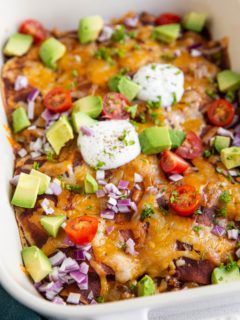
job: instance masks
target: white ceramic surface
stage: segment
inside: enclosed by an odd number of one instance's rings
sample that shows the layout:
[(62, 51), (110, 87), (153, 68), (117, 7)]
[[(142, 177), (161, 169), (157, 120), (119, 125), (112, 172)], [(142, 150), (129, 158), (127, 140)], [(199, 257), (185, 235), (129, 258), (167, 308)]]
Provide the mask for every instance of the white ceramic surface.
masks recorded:
[[(236, 296), (240, 294), (240, 283), (233, 283), (228, 285), (210, 286), (185, 291), (163, 294), (155, 296), (93, 306), (63, 306), (55, 305), (41, 298), (34, 289), (32, 284), (22, 272), (20, 268), (21, 261), (20, 254), (21, 247), (13, 211), (9, 203), (9, 196), (10, 190), (9, 183), (12, 173), (14, 158), (6, 136), (4, 126), (6, 119), (1, 101), (0, 110), (0, 276), (1, 284), (18, 300), (29, 307), (48, 317), (60, 319), (100, 319), (104, 320), (113, 319), (118, 320), (123, 319), (147, 319), (149, 310), (159, 309), (163, 312), (176, 309), (180, 306), (189, 306), (211, 301), (212, 306), (217, 303), (226, 296)], [(56, 27), (63, 29), (75, 29), (81, 16), (92, 14), (101, 14), (106, 20), (111, 17), (119, 16), (129, 10), (141, 11), (145, 10), (155, 13), (166, 11), (170, 11), (182, 13), (192, 10), (207, 12), (211, 21), (210, 25), (214, 38), (228, 36), (230, 40), (230, 55), (234, 70), (240, 71), (240, 61), (239, 57), (240, 47), (239, 35), (240, 25), (240, 0), (106, 0), (0, 0), (0, 7), (1, 16), (0, 23), (0, 45), (2, 45), (10, 33), (16, 30), (17, 25), (26, 18), (36, 18), (49, 28)]]

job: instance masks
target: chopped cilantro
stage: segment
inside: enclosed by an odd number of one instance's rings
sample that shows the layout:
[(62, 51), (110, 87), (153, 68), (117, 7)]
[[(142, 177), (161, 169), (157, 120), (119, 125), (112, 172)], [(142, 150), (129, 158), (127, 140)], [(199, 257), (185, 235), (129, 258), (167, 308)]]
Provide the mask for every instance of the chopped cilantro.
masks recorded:
[(227, 208), (225, 207), (221, 208), (219, 208), (218, 211), (218, 216), (225, 217), (227, 217)]
[(170, 201), (170, 203), (176, 202), (178, 198), (179, 195), (177, 191), (175, 190), (173, 190), (171, 194)]
[(147, 103), (147, 107), (150, 109), (157, 109), (161, 107), (161, 96), (159, 96), (158, 99), (158, 101), (152, 101), (148, 100)]
[(124, 49), (120, 48), (114, 48), (113, 53), (114, 54), (115, 54), (120, 58), (124, 58), (126, 54), (126, 51)]
[(162, 53), (161, 58), (167, 61), (171, 61), (175, 59), (176, 57), (174, 53), (172, 52), (168, 52), (163, 54)]
[(194, 225), (196, 226), (192, 226), (194, 227), (192, 228), (194, 232), (199, 233), (200, 230), (202, 230), (202, 227), (200, 226)]
[(130, 113), (131, 117), (134, 118), (135, 118), (138, 106), (139, 105), (134, 105), (130, 106), (126, 106), (124, 110), (129, 113)]
[(228, 223), (228, 225), (226, 227), (227, 230), (231, 230), (236, 228), (235, 224), (233, 223), (235, 222), (232, 222)]
[(202, 215), (203, 213), (201, 209), (199, 207), (195, 212), (196, 215)]
[(78, 75), (78, 71), (76, 70), (72, 70), (71, 74), (73, 77), (77, 77)]
[(224, 190), (219, 197), (219, 200), (225, 203), (229, 203), (232, 199), (228, 191), (226, 190)]
[(111, 40), (115, 42), (123, 42), (125, 39), (126, 34), (125, 31), (125, 27), (122, 25), (118, 25), (112, 35)]
[(235, 92), (231, 91), (228, 91), (225, 96), (226, 99), (231, 103), (233, 103), (236, 98)]
[(99, 160), (94, 168), (95, 170), (99, 170), (101, 168), (105, 165), (105, 163), (101, 161), (100, 162)]
[(141, 47), (139, 44), (134, 44), (133, 47), (134, 50), (138, 50), (142, 48)]
[(145, 123), (146, 122), (146, 118), (144, 114), (142, 113), (140, 114), (139, 115), (139, 116), (141, 123)]
[(209, 89), (206, 89), (205, 92), (208, 96), (214, 99), (218, 98), (217, 97), (217, 93)]
[(175, 105), (177, 103), (177, 99), (176, 92), (172, 92), (173, 100), (172, 104)]
[(136, 32), (133, 31), (129, 31), (127, 34), (128, 37), (132, 39), (136, 37)]
[(145, 205), (145, 206), (141, 213), (141, 220), (145, 220), (143, 219), (148, 218), (152, 216), (155, 212), (151, 205)]
[(53, 161), (54, 159), (54, 152), (52, 151), (48, 151), (47, 156), (47, 160), (49, 161)]
[(40, 166), (41, 165), (37, 162), (34, 162), (32, 168), (35, 170), (39, 170)]
[(205, 150), (203, 153), (203, 157), (205, 158), (209, 158), (212, 154), (210, 150)]
[(82, 187), (80, 185), (68, 184), (63, 184), (64, 189), (65, 189), (72, 192), (77, 193), (82, 193)]
[(96, 301), (99, 303), (104, 303), (105, 301), (104, 297), (100, 296), (96, 298)]
[(152, 64), (151, 67), (152, 70), (156, 70), (156, 65), (154, 64)]
[(111, 52), (110, 52), (109, 48), (102, 47), (100, 48), (96, 51), (95, 56), (97, 59), (101, 59), (106, 61), (110, 64), (112, 64), (114, 62), (111, 56)]

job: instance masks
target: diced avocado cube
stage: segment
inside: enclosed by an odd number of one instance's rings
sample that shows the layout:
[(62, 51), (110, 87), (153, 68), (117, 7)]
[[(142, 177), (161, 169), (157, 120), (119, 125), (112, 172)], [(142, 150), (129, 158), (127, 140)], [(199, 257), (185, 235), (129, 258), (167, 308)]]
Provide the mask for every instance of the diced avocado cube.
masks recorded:
[(154, 38), (165, 43), (170, 43), (176, 40), (178, 37), (180, 33), (180, 28), (181, 30), (180, 24), (168, 24), (166, 25), (162, 25), (158, 27), (155, 28), (153, 32), (153, 38)]
[(31, 35), (27, 35), (18, 33), (15, 33), (9, 38), (3, 50), (4, 55), (9, 56), (21, 56), (28, 52), (31, 46), (33, 41), (33, 37)]
[(85, 113), (89, 116), (93, 118), (97, 118), (101, 113), (103, 108), (103, 104), (102, 99), (100, 96), (86, 96), (74, 102), (73, 107), (73, 111), (76, 112), (80, 111)]
[(49, 142), (56, 153), (58, 155), (62, 147), (70, 140), (74, 138), (73, 131), (71, 125), (70, 125), (66, 116), (62, 116), (59, 120), (54, 123), (47, 131), (46, 135), (48, 142)]
[(205, 13), (191, 12), (183, 16), (182, 23), (183, 27), (188, 30), (197, 32), (201, 32), (204, 27), (206, 20), (207, 16)]
[(96, 40), (98, 37), (104, 25), (104, 22), (101, 16), (100, 16), (94, 15), (96, 16), (91, 16), (85, 17), (80, 20), (78, 31), (78, 37), (81, 44), (85, 44)]
[(75, 131), (75, 132), (79, 133), (81, 125), (82, 126), (87, 126), (87, 127), (92, 125), (96, 123), (96, 121), (94, 120), (85, 113), (80, 111), (78, 112), (73, 112), (72, 115), (72, 121), (73, 127)]
[(216, 150), (220, 153), (222, 149), (228, 148), (230, 145), (230, 139), (229, 137), (221, 136), (216, 136), (214, 140), (214, 146)]
[(221, 266), (214, 269), (212, 273), (211, 280), (213, 284), (220, 284), (232, 282), (240, 281), (240, 275), (239, 268), (236, 263), (236, 265), (229, 269), (225, 266)]
[(140, 89), (140, 86), (133, 81), (129, 79), (126, 77), (122, 77), (119, 82), (118, 85), (119, 92), (125, 96), (131, 101), (136, 97)]
[(35, 205), (40, 185), (40, 178), (36, 177), (37, 176), (30, 175), (23, 173), (21, 173), (19, 178), (18, 183), (13, 196), (11, 203), (16, 206), (24, 208), (33, 208)]
[(95, 179), (89, 174), (87, 174), (84, 181), (84, 185), (85, 193), (94, 193), (98, 191), (98, 185)]
[(40, 180), (40, 185), (38, 193), (40, 195), (45, 193), (49, 185), (51, 178), (47, 175), (37, 170), (33, 169), (32, 169), (30, 173), (30, 175), (32, 175), (38, 177)]
[(219, 89), (221, 92), (234, 91), (240, 88), (240, 74), (237, 73), (230, 70), (224, 70), (217, 74), (217, 80), (219, 88)]
[(118, 86), (121, 79), (125, 77), (122, 75), (117, 75), (111, 78), (110, 79), (108, 82), (108, 86), (110, 90), (114, 92), (118, 92), (119, 90)]
[(41, 45), (39, 52), (40, 57), (44, 64), (48, 67), (52, 69), (56, 69), (57, 68), (57, 64), (56, 62), (61, 58), (62, 58), (66, 51), (66, 47), (58, 40), (52, 37), (43, 42)]
[(182, 144), (186, 137), (186, 134), (182, 131), (173, 129), (169, 129), (169, 134), (172, 145), (172, 147), (170, 148), (174, 149), (182, 145)]
[(17, 107), (19, 108), (15, 109), (12, 115), (13, 123), (13, 129), (14, 133), (17, 133), (30, 126), (31, 124), (27, 116), (27, 114), (24, 108), (22, 107)]
[(230, 147), (221, 150), (221, 160), (227, 169), (231, 169), (240, 166), (240, 147)]
[(164, 127), (152, 127), (144, 129), (140, 134), (139, 137), (142, 152), (145, 154), (156, 154), (161, 152), (165, 150), (170, 150), (172, 146), (168, 128)]
[(48, 258), (44, 253), (42, 250), (35, 246), (30, 246), (32, 247), (26, 247), (22, 249), (22, 256), (25, 267), (27, 271), (30, 275), (34, 281), (35, 283), (39, 282), (45, 278), (52, 270), (51, 264), (49, 259)]
[(138, 296), (140, 297), (143, 296), (147, 296), (154, 295), (156, 289), (155, 284), (153, 280), (150, 276), (146, 275), (138, 282), (137, 287)]
[(57, 235), (61, 226), (65, 220), (66, 219), (65, 215), (59, 215), (57, 216), (45, 216), (40, 219), (40, 222), (43, 227), (48, 233), (50, 235), (55, 238)]

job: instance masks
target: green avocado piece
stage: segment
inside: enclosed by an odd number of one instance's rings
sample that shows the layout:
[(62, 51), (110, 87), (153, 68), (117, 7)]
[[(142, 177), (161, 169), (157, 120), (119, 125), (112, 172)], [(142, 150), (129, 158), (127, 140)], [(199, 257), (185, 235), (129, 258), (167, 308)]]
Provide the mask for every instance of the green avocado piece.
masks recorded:
[(229, 137), (221, 136), (216, 136), (214, 140), (214, 146), (216, 150), (220, 153), (222, 149), (228, 148), (230, 145), (230, 139)]
[(211, 276), (211, 280), (213, 284), (220, 284), (238, 281), (240, 281), (240, 275), (239, 268), (236, 263), (234, 266), (229, 269), (225, 266), (221, 266), (214, 269)]
[(33, 41), (33, 37), (31, 35), (27, 35), (18, 33), (15, 33), (9, 38), (3, 50), (4, 55), (9, 56), (22, 56), (26, 53), (27, 53), (31, 46)]
[(87, 127), (92, 125), (96, 123), (96, 120), (93, 119), (86, 114), (86, 113), (80, 111), (78, 112), (73, 112), (72, 115), (72, 121), (73, 127), (75, 131), (75, 132), (79, 133), (81, 125), (82, 126), (87, 126)]
[(109, 79), (111, 80), (108, 81), (108, 85), (109, 89), (113, 92), (118, 92), (119, 90), (118, 86), (121, 79), (126, 77), (122, 75), (117, 75), (115, 76)]
[(119, 92), (125, 96), (131, 101), (135, 98), (140, 90), (140, 86), (133, 81), (129, 79), (126, 77), (122, 77), (119, 82), (118, 84), (118, 88)]
[(230, 70), (224, 70), (217, 74), (217, 80), (219, 89), (221, 92), (234, 91), (240, 88), (240, 74), (237, 73)]
[(37, 176), (30, 175), (23, 173), (21, 173), (19, 178), (18, 183), (13, 196), (11, 203), (12, 204), (19, 207), (26, 208), (33, 208), (35, 205), (40, 185), (40, 178), (36, 177)]
[(154, 294), (156, 289), (155, 284), (153, 280), (150, 276), (146, 275), (138, 282), (137, 287), (138, 296), (149, 296)]
[(172, 145), (171, 148), (174, 149), (182, 145), (182, 144), (186, 137), (186, 134), (182, 131), (177, 130), (173, 129), (169, 129), (169, 134)]
[(82, 18), (79, 23), (78, 33), (78, 37), (81, 44), (85, 44), (96, 40), (98, 37), (104, 25), (104, 22), (101, 16), (96, 15), (94, 16), (90, 16)]
[(166, 25), (162, 25), (158, 27), (155, 28), (153, 32), (153, 38), (157, 40), (161, 41), (165, 43), (170, 43), (176, 40), (178, 37), (179, 36), (181, 27), (180, 24), (168, 24)]
[(145, 129), (140, 133), (139, 138), (140, 143), (142, 152), (145, 154), (156, 154), (161, 152), (165, 150), (170, 150), (172, 146), (168, 128), (164, 127), (151, 127)]
[(50, 235), (55, 238), (57, 236), (59, 229), (65, 220), (66, 219), (65, 215), (60, 215), (56, 216), (45, 216), (41, 218), (40, 217), (40, 222), (43, 227), (48, 233)]
[(230, 147), (221, 150), (221, 160), (227, 169), (231, 169), (240, 166), (240, 147)]
[(97, 118), (101, 113), (103, 108), (103, 104), (102, 99), (100, 96), (86, 96), (74, 102), (73, 107), (73, 111), (76, 112), (80, 111), (83, 112), (89, 116), (93, 118)]
[(47, 175), (37, 170), (33, 169), (32, 169), (30, 173), (30, 175), (36, 176), (36, 177), (40, 178), (40, 185), (38, 193), (40, 195), (45, 193), (49, 185), (51, 178)]
[(35, 246), (30, 246), (32, 247), (27, 247), (23, 248), (21, 253), (22, 255), (23, 261), (26, 269), (34, 281), (35, 283), (39, 282), (45, 278), (52, 270), (51, 264), (49, 259), (48, 258), (44, 253), (42, 250)]
[(191, 12), (183, 16), (182, 23), (183, 27), (188, 30), (197, 32), (201, 32), (205, 24), (207, 16), (205, 13)]
[(70, 125), (66, 116), (63, 116), (57, 121), (47, 130), (46, 135), (48, 142), (49, 142), (56, 153), (58, 155), (62, 147), (70, 140), (74, 138), (72, 126)]
[(44, 64), (48, 67), (52, 69), (56, 69), (58, 67), (57, 66), (56, 62), (61, 58), (62, 58), (66, 51), (66, 47), (58, 40), (52, 37), (43, 42), (41, 45), (39, 52), (40, 57)]
[(17, 133), (30, 126), (31, 124), (27, 116), (27, 114), (24, 108), (22, 107), (17, 107), (19, 108), (15, 109), (12, 115), (13, 123), (13, 129), (14, 133)]
[(89, 174), (87, 174), (84, 181), (84, 185), (85, 193), (94, 193), (98, 191), (98, 185), (95, 179)]

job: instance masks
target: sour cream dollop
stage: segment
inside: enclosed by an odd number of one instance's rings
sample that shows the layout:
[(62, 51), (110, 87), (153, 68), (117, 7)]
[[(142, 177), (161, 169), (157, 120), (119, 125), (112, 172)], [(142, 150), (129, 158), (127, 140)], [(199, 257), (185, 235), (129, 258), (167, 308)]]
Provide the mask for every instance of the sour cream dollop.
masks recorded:
[(91, 130), (91, 136), (80, 132), (78, 140), (78, 146), (85, 162), (92, 167), (99, 168), (105, 170), (117, 168), (128, 163), (137, 157), (141, 151), (138, 135), (133, 125), (128, 120), (113, 120), (109, 121), (99, 121), (89, 127)]
[(141, 88), (138, 94), (138, 98), (141, 100), (148, 101), (161, 102), (161, 106), (166, 108), (171, 106), (172, 104), (180, 101), (184, 92), (184, 75), (182, 71), (178, 68), (173, 65), (169, 64), (156, 64), (149, 64), (144, 66), (138, 70), (133, 79)]

